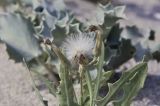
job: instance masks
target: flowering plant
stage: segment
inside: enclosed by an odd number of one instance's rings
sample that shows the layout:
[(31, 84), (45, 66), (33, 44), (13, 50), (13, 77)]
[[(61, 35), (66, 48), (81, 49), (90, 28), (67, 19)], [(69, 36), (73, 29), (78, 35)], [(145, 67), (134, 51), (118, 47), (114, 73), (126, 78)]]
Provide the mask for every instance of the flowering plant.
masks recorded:
[[(140, 45), (148, 49), (139, 56), (135, 45), (142, 41), (141, 37), (137, 36), (136, 39), (133, 35), (140, 30), (136, 27), (132, 27), (128, 26), (122, 29), (117, 21), (126, 17), (123, 13), (125, 6), (114, 6), (110, 3), (103, 5), (100, 4), (95, 7), (94, 17), (86, 17), (82, 19), (77, 17), (74, 12), (67, 8), (63, 0), (56, 0), (52, 1), (48, 0), (30, 0), (32, 1), (24, 0), (18, 0), (4, 1), (2, 0), (3, 4), (2, 10), (0, 12), (0, 40), (5, 43), (7, 47), (7, 51), (11, 59), (13, 59), (17, 62), (23, 62), (27, 67), (33, 81), (33, 86), (37, 94), (44, 105), (44, 106), (48, 106), (48, 102), (44, 100), (36, 86), (32, 73), (34, 73), (43, 81), (50, 92), (53, 95), (57, 98), (60, 106), (104, 106), (110, 103), (116, 106), (129, 106), (131, 102), (141, 88), (143, 87), (147, 73), (147, 60), (152, 57), (158, 60), (157, 49), (153, 49), (153, 45), (150, 45), (150, 39), (146, 39)], [(135, 67), (123, 72), (119, 79), (115, 81), (112, 80), (117, 68), (132, 57), (143, 61), (139, 62)], [(75, 86), (78, 85), (79, 92), (75, 92)], [(154, 44), (155, 48), (160, 44)], [(146, 47), (146, 41), (149, 46)], [(48, 74), (47, 78), (44, 74)]]

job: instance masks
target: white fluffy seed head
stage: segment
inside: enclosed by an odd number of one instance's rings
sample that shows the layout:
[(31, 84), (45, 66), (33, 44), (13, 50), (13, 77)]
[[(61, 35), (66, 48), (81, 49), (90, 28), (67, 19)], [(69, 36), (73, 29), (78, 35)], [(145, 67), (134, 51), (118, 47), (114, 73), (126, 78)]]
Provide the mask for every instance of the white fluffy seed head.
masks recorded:
[[(82, 55), (88, 59), (93, 57), (93, 50), (95, 46), (95, 33), (93, 32), (89, 32), (91, 33), (83, 33), (76, 35), (72, 35), (68, 36), (62, 46), (63, 49), (65, 54), (66, 54), (66, 56), (70, 61), (74, 60), (76, 56), (80, 56)], [(79, 57), (78, 58), (79, 60)]]

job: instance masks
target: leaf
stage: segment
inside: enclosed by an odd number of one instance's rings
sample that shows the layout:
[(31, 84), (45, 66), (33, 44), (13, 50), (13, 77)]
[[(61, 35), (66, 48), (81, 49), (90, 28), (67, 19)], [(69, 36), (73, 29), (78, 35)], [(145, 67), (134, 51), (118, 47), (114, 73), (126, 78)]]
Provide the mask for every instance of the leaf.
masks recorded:
[[(158, 53), (160, 50), (160, 43), (157, 41), (155, 41), (156, 37), (154, 34), (156, 33), (153, 30), (140, 28), (135, 26), (126, 26), (123, 30), (123, 32), (121, 34), (121, 38), (130, 39), (133, 46), (135, 46), (136, 50), (135, 56), (134, 57), (136, 61), (140, 61), (143, 57), (145, 55), (150, 59), (157, 59), (155, 60), (159, 61), (159, 58), (158, 58), (160, 54)], [(155, 54), (156, 51), (156, 56)]]
[(80, 34), (81, 32), (79, 28), (79, 23), (75, 23), (75, 24), (70, 23), (69, 25), (68, 23), (66, 27), (60, 27), (56, 25), (56, 27), (52, 32), (54, 39), (54, 43), (58, 45), (59, 47), (68, 35), (69, 36), (72, 34)]
[(104, 21), (102, 25), (102, 29), (104, 30), (104, 37), (108, 37), (107, 36), (109, 33), (113, 25), (115, 25), (116, 22), (120, 19), (124, 19), (125, 17), (124, 13), (125, 7), (126, 6), (115, 6), (115, 7), (109, 3), (107, 5), (103, 6), (101, 6), (104, 11), (105, 17), (104, 16)]
[(124, 85), (125, 85), (133, 78), (138, 74), (141, 74), (144, 70), (146, 73), (147, 67), (147, 63), (141, 63), (137, 65), (131, 69), (123, 73), (119, 80), (112, 84), (110, 83), (108, 84), (109, 90), (108, 94), (102, 99), (97, 101), (99, 103), (96, 105), (100, 106), (104, 106), (111, 101), (114, 100), (115, 95), (119, 92), (118, 91), (122, 89)]
[(145, 69), (141, 70), (138, 71), (140, 72), (137, 72), (135, 76), (128, 81), (130, 82), (128, 82), (123, 86), (124, 94), (122, 98), (123, 99), (121, 99), (112, 103), (114, 103), (114, 106), (130, 106), (131, 103), (133, 99), (137, 94), (139, 91), (140, 90), (143, 88), (144, 84), (147, 74), (147, 66), (145, 66)]
[(102, 10), (100, 6), (98, 6), (95, 10), (95, 16), (94, 17), (90, 17), (90, 19), (87, 19), (87, 22), (83, 24), (86, 24), (87, 26), (96, 25), (94, 26), (101, 25), (103, 24), (105, 15), (103, 10)]
[(50, 13), (45, 9), (43, 12), (45, 16), (45, 22), (46, 22), (48, 26), (51, 31), (55, 29), (55, 26), (57, 21), (57, 17), (56, 17), (57, 11), (54, 11), (56, 14), (54, 14), (54, 15)]
[(79, 24), (80, 23), (73, 23), (75, 24), (70, 24), (70, 26), (68, 34), (79, 34), (83, 32), (80, 31)]
[(52, 32), (54, 39), (54, 43), (59, 46), (62, 44), (62, 40), (63, 42), (66, 36), (66, 29), (64, 28), (62, 28), (58, 26), (56, 26), (56, 27)]
[(61, 42), (64, 41), (64, 40), (68, 35), (73, 34), (81, 33), (80, 29), (79, 28), (79, 23), (75, 22), (77, 23), (73, 22), (75, 21), (75, 18), (72, 16), (68, 14), (70, 13), (64, 13), (68, 16), (63, 17), (62, 19), (58, 19), (57, 22), (55, 29), (53, 29), (52, 33), (54, 38), (54, 42), (59, 46), (63, 43)]
[(105, 39), (108, 35), (113, 25), (117, 24), (116, 23), (119, 19), (123, 19), (126, 18), (123, 12), (124, 12), (125, 6), (114, 6), (110, 3), (109, 3), (105, 5), (103, 5), (99, 4), (95, 9), (94, 12), (93, 10), (94, 16), (92, 17), (87, 18), (84, 20), (78, 20), (84, 23), (83, 26), (87, 27), (93, 25), (97, 26), (101, 26), (101, 27), (103, 31), (103, 36)]
[(45, 16), (45, 21), (46, 21), (48, 25), (52, 32), (53, 29), (55, 29), (55, 24), (59, 26), (60, 27), (67, 27), (65, 26), (69, 23), (68, 22), (71, 18), (67, 10), (66, 9), (65, 5), (63, 0), (45, 0), (44, 3), (42, 3), (44, 10), (43, 12)]
[(103, 86), (110, 78), (113, 74), (113, 71), (106, 71), (108, 72), (103, 72), (100, 82), (100, 86)]
[(106, 44), (107, 42), (106, 46), (107, 45), (112, 49), (117, 49), (120, 43), (120, 35), (123, 29), (121, 27), (120, 29), (120, 24), (115, 24), (112, 28), (110, 32), (109, 33), (108, 37), (106, 38), (107, 40)]
[[(52, 41), (54, 39), (52, 35), (51, 30), (45, 21), (44, 23), (43, 21), (43, 29), (40, 35), (43, 39), (48, 39)], [(54, 25), (54, 24), (53, 23), (53, 25)]]
[[(69, 14), (67, 12), (63, 12), (63, 14), (62, 14), (62, 12), (61, 12), (61, 17), (57, 20), (57, 24), (59, 27), (66, 27), (68, 23), (69, 20)], [(63, 15), (64, 14), (64, 15)]]
[(114, 74), (113, 75), (114, 71), (106, 71), (108, 72), (103, 72), (101, 79), (100, 78), (99, 92), (98, 91), (99, 95), (97, 96), (97, 100), (103, 97), (105, 97), (108, 91), (108, 85), (107, 85), (110, 80)]
[(105, 5), (103, 5), (99, 4), (95, 10), (95, 17), (91, 17), (90, 19), (87, 19), (87, 23), (84, 23), (88, 25), (88, 26), (93, 25), (97, 25), (95, 26), (102, 25), (105, 30), (107, 27), (110, 27), (114, 25), (116, 21), (120, 19), (125, 18), (125, 16), (123, 12), (124, 12), (125, 6), (114, 6), (110, 3), (109, 3)]
[[(17, 57), (13, 59), (15, 59), (20, 57), (24, 57), (26, 61), (29, 61), (34, 58), (38, 56), (42, 53), (42, 51), (39, 44), (37, 39), (36, 39), (34, 35), (35, 33), (32, 24), (27, 20), (19, 14), (8, 14), (6, 15), (1, 15), (0, 18), (0, 39), (7, 44), (8, 50), (13, 52), (9, 52), (12, 53), (14, 52), (15, 57)], [(19, 54), (15, 55), (17, 53)], [(11, 50), (15, 50), (13, 51)], [(22, 58), (21, 59), (22, 61)]]
[(56, 46), (52, 44), (51, 47), (52, 49), (55, 53), (59, 59), (60, 61), (60, 71), (59, 69), (60, 84), (58, 90), (58, 94), (60, 106), (78, 106), (77, 101), (77, 100), (73, 86), (72, 79), (72, 77), (70, 75), (71, 71), (70, 64), (68, 60), (63, 54), (60, 50), (60, 49), (56, 47)]
[(120, 35), (122, 31), (122, 28), (120, 28), (120, 24), (115, 24), (112, 28), (107, 37), (106, 39), (105, 37), (105, 54), (106, 52), (104, 60), (107, 61), (113, 56), (115, 56), (117, 52), (120, 47), (121, 42), (120, 39)]
[(118, 53), (117, 51), (116, 55), (111, 57), (108, 63), (105, 67), (105, 70), (115, 69), (119, 67), (121, 65), (127, 61), (131, 58), (132, 58), (136, 50), (135, 51), (134, 45), (133, 47), (130, 41), (131, 40), (128, 40), (122, 39), (121, 43), (122, 43), (119, 48)]
[(60, 79), (61, 79), (59, 87), (59, 91), (58, 95), (59, 95), (60, 106), (78, 106), (78, 104), (74, 101), (76, 101), (75, 98), (74, 91), (72, 83), (71, 78), (69, 75), (70, 71), (69, 67), (65, 66), (67, 65), (61, 64), (60, 67), (60, 73), (59, 71), (60, 75)]

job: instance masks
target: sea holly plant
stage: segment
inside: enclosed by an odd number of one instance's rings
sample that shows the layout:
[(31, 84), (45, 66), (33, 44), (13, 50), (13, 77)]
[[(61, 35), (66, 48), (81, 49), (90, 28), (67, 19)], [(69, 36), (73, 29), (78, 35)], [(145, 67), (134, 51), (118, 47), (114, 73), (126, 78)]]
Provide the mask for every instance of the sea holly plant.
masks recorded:
[[(95, 8), (95, 17), (89, 18), (84, 18), (83, 21), (76, 17), (76, 14), (71, 10), (67, 9), (67, 4), (61, 0), (10, 0), (7, 1), (3, 1), (3, 5), (0, 14), (0, 40), (6, 44), (7, 49), (10, 59), (13, 59), (17, 62), (23, 62), (29, 72), (33, 82), (33, 86), (37, 95), (42, 102), (44, 106), (48, 106), (47, 100), (44, 100), (42, 95), (35, 82), (34, 77), (38, 77), (42, 81), (53, 96), (57, 98), (59, 106), (105, 106), (111, 103), (115, 106), (129, 106), (136, 95), (143, 88), (147, 73), (147, 61), (150, 59), (157, 59), (159, 62), (159, 45), (156, 41), (154, 48), (149, 44), (154, 42), (149, 40), (155, 35), (149, 32), (143, 33), (136, 27), (125, 26), (127, 27), (121, 27), (117, 21), (121, 19), (125, 19), (125, 16), (123, 12), (125, 8), (124, 6), (114, 6), (110, 3), (104, 5), (98, 4)], [(142, 46), (142, 50), (147, 49), (141, 56), (137, 65), (127, 70), (122, 70), (120, 78), (115, 80), (112, 78), (116, 73), (116, 69), (131, 58), (136, 58), (140, 51), (137, 47), (138, 43)], [(141, 37), (133, 37), (137, 35)], [(148, 34), (148, 36), (144, 35), (142, 34)], [(145, 44), (148, 44), (147, 48)]]

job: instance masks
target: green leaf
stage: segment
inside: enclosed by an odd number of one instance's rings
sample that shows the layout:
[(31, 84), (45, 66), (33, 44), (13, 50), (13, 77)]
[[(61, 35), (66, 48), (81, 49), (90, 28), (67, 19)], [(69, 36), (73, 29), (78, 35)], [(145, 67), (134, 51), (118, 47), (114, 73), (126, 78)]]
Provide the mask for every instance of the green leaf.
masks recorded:
[(64, 12), (63, 14), (65, 15), (61, 18), (57, 20), (57, 25), (60, 27), (66, 27), (68, 23), (68, 22), (70, 19), (68, 18), (70, 18), (68, 13)]
[[(104, 99), (98, 100), (98, 106), (104, 106), (111, 101), (114, 100), (115, 97), (119, 90), (123, 89), (123, 85), (124, 86), (132, 79), (138, 74), (140, 74), (144, 71), (145, 71), (144, 73), (146, 72), (147, 68), (147, 63), (141, 63), (137, 65), (131, 69), (123, 73), (119, 80), (116, 82), (112, 84), (108, 83), (110, 84), (108, 84), (109, 90), (108, 94), (103, 98)], [(142, 78), (142, 83), (144, 79), (145, 78)], [(140, 75), (139, 77), (141, 77)], [(142, 86), (141, 84), (140, 86)]]
[(59, 74), (60, 80), (60, 84), (58, 88), (58, 93), (57, 93), (58, 95), (60, 106), (76, 106), (78, 105), (77, 100), (73, 86), (71, 74), (71, 70), (69, 61), (67, 59), (60, 50), (60, 49), (56, 47), (56, 46), (52, 44), (51, 47), (52, 49), (55, 53), (56, 54), (60, 61), (60, 65)]
[(122, 28), (120, 28), (120, 24), (117, 24), (113, 26), (106, 39), (104, 40), (106, 41), (105, 44), (105, 51), (106, 55), (105, 53), (105, 59), (103, 60), (107, 61), (113, 56), (115, 56), (120, 46), (120, 42), (121, 44), (120, 39), (120, 35), (122, 31)]
[(106, 37), (109, 33), (113, 25), (115, 25), (115, 24), (119, 19), (123, 19), (126, 18), (124, 14), (125, 6), (114, 6), (109, 3), (106, 5), (100, 7), (103, 9), (105, 15), (103, 25), (102, 23), (102, 28), (104, 32), (104, 37)]
[(90, 18), (90, 19), (87, 20), (87, 23), (83, 23), (86, 24), (89, 26), (92, 25), (97, 25), (95, 26), (100, 25), (102, 25), (103, 24), (105, 15), (104, 12), (100, 6), (98, 6), (95, 10), (95, 16)]
[(54, 39), (54, 43), (58, 45), (59, 47), (68, 35), (69, 36), (72, 34), (80, 34), (81, 32), (79, 28), (79, 23), (73, 23), (75, 24), (69, 23), (68, 23), (66, 27), (60, 27), (56, 25), (56, 27), (52, 32)]
[(59, 93), (58, 91), (59, 98), (60, 106), (78, 106), (77, 102), (76, 104), (75, 94), (74, 96), (74, 91), (72, 83), (72, 81), (71, 77), (69, 73), (70, 73), (70, 68), (67, 66), (63, 64), (60, 64), (60, 73), (59, 71), (60, 75), (60, 79), (61, 79), (59, 87)]
[(62, 44), (62, 40), (63, 42), (66, 36), (66, 29), (64, 28), (62, 28), (58, 26), (56, 26), (56, 27), (52, 32), (54, 39), (54, 43), (59, 46)]
[(86, 21), (88, 22), (84, 24), (87, 24), (88, 26), (93, 25), (97, 25), (95, 26), (99, 25), (102, 25), (104, 28), (105, 29), (114, 25), (116, 21), (120, 19), (125, 18), (125, 16), (123, 12), (124, 12), (125, 8), (125, 6), (114, 6), (110, 3), (106, 4), (108, 5), (103, 5), (99, 4), (95, 10), (95, 17), (92, 17)]
[(117, 101), (113, 102), (114, 104), (114, 106), (130, 106), (131, 103), (133, 99), (137, 94), (139, 91), (139, 90), (143, 88), (144, 84), (147, 74), (147, 66), (144, 67), (146, 68), (138, 71), (140, 72), (137, 72), (135, 76), (129, 80), (130, 81), (126, 83), (123, 87), (124, 93), (123, 98)]
[(70, 24), (69, 29), (68, 35), (69, 34), (79, 34), (83, 32), (80, 31), (79, 24), (80, 23), (73, 23), (75, 24)]
[(109, 68), (114, 69), (115, 69), (119, 67), (121, 65), (127, 61), (131, 58), (132, 58), (136, 50), (132, 45), (130, 41), (131, 40), (128, 40), (122, 39), (121, 43), (122, 43), (119, 48), (118, 51), (115, 56), (112, 56), (106, 67), (106, 70), (111, 69)]
[(111, 71), (106, 71), (108, 72), (103, 72), (100, 82), (100, 86), (103, 86), (110, 78), (113, 74), (115, 72)]
[[(53, 14), (50, 14), (46, 9), (44, 10), (45, 20), (46, 22), (51, 31), (56, 28), (55, 27), (57, 21), (57, 17), (52, 15)], [(56, 12), (57, 14), (57, 11)]]
[[(1, 15), (0, 18), (0, 39), (8, 45), (6, 46), (10, 46), (7, 49), (11, 48), (18, 53), (15, 57), (19, 58), (19, 56), (24, 57), (26, 61), (29, 61), (34, 58), (38, 56), (42, 53), (42, 51), (39, 44), (37, 39), (35, 38), (34, 33), (35, 35), (34, 30), (32, 24), (26, 19), (19, 14), (8, 14), (6, 15)], [(21, 59), (22, 61), (22, 58)]]

